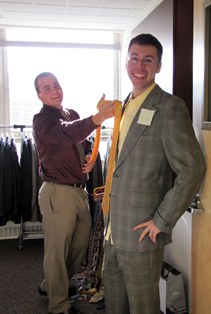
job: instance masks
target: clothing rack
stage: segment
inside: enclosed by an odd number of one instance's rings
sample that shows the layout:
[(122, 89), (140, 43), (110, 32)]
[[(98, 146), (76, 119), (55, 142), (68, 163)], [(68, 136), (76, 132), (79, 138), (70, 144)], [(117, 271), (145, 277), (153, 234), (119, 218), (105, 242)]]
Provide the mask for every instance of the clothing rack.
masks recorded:
[[(26, 221), (24, 222), (23, 218), (21, 215), (20, 222), (20, 226), (19, 223), (14, 226), (16, 227), (13, 227), (13, 222), (11, 227), (10, 223), (12, 222), (8, 222), (8, 224), (4, 227), (5, 226), (1, 227), (0, 228), (7, 228), (5, 234), (3, 231), (5, 230), (2, 230), (3, 234), (1, 238), (16, 238), (17, 232), (18, 234), (18, 249), (22, 251), (24, 240), (28, 239), (43, 238), (42, 225), (40, 222), (31, 222)], [(24, 138), (24, 130), (26, 129), (30, 129), (33, 127), (30, 125), (18, 124), (15, 124), (11, 125), (0, 125), (0, 130), (3, 129), (8, 129), (11, 133), (11, 129), (20, 130), (20, 143)], [(101, 141), (104, 146), (107, 142), (107, 141), (111, 136), (114, 128), (102, 126), (101, 135)], [(15, 228), (16, 232), (10, 231), (12, 229)], [(104, 165), (104, 160), (102, 160), (102, 164)], [(17, 136), (14, 136), (15, 139), (17, 139)], [(105, 147), (104, 150), (105, 152)], [(17, 230), (18, 227), (18, 232)]]
[(21, 131), (22, 133), (23, 131), (23, 129), (26, 128), (32, 128), (32, 126), (30, 125), (26, 126), (28, 125), (23, 125), (16, 124), (12, 125), (0, 125), (0, 128), (6, 128), (10, 129), (8, 128), (20, 129)]
[[(39, 221), (35, 222), (27, 221), (24, 222), (22, 214), (20, 218), (20, 223), (18, 241), (18, 249), (22, 251), (24, 240), (27, 239), (43, 238), (42, 226), (40, 222)], [(21, 136), (21, 140), (25, 139), (24, 138), (24, 129), (28, 128), (31, 129), (32, 127), (31, 125), (15, 124), (11, 125), (0, 125), (0, 129), (19, 129), (20, 131)], [(28, 226), (25, 225), (29, 224), (28, 225)], [(5, 228), (7, 227), (6, 225)]]

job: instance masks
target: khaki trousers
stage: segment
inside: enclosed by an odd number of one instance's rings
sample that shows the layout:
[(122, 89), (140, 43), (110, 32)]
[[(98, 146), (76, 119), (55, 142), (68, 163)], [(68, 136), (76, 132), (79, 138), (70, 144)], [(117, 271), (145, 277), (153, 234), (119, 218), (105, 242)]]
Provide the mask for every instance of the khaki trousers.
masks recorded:
[(44, 240), (44, 262), (43, 266), (45, 278), (41, 284), (41, 288), (47, 291), (49, 302), (49, 313), (60, 313), (70, 308), (70, 304), (68, 298), (69, 279), (80, 270), (80, 263), (85, 255), (88, 244), (91, 225), (91, 219), (88, 202), (88, 195), (85, 190), (66, 185), (44, 182), (39, 193), (39, 200), (41, 211), (43, 218)]
[(163, 249), (161, 250), (150, 252), (129, 252), (116, 249), (110, 242), (106, 241), (104, 251), (103, 281), (105, 290), (105, 294), (106, 314), (160, 314), (159, 286), (159, 282), (163, 257)]

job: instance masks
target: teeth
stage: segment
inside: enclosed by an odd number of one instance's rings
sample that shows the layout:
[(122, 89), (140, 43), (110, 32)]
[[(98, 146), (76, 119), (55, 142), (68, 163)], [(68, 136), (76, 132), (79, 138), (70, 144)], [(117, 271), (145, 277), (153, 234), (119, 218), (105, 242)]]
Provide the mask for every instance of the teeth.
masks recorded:
[(142, 74), (135, 74), (133, 75), (139, 78), (144, 77), (144, 75)]

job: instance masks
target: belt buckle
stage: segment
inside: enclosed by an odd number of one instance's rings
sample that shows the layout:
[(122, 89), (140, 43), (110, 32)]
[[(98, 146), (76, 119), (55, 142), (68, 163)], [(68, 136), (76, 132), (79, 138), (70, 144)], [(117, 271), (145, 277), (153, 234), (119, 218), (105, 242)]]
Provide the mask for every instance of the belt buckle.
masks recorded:
[(85, 185), (82, 183), (78, 183), (73, 185), (75, 189), (76, 188), (84, 189)]

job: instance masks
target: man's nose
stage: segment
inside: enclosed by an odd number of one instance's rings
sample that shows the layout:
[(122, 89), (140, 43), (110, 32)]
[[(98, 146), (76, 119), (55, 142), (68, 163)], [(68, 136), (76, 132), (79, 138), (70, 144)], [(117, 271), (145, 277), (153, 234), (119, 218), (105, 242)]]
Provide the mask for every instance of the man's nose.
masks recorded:
[(145, 61), (143, 60), (138, 60), (138, 61), (137, 65), (142, 68), (146, 67), (145, 66)]
[(54, 92), (58, 92), (58, 88), (57, 87), (53, 87), (52, 90)]

